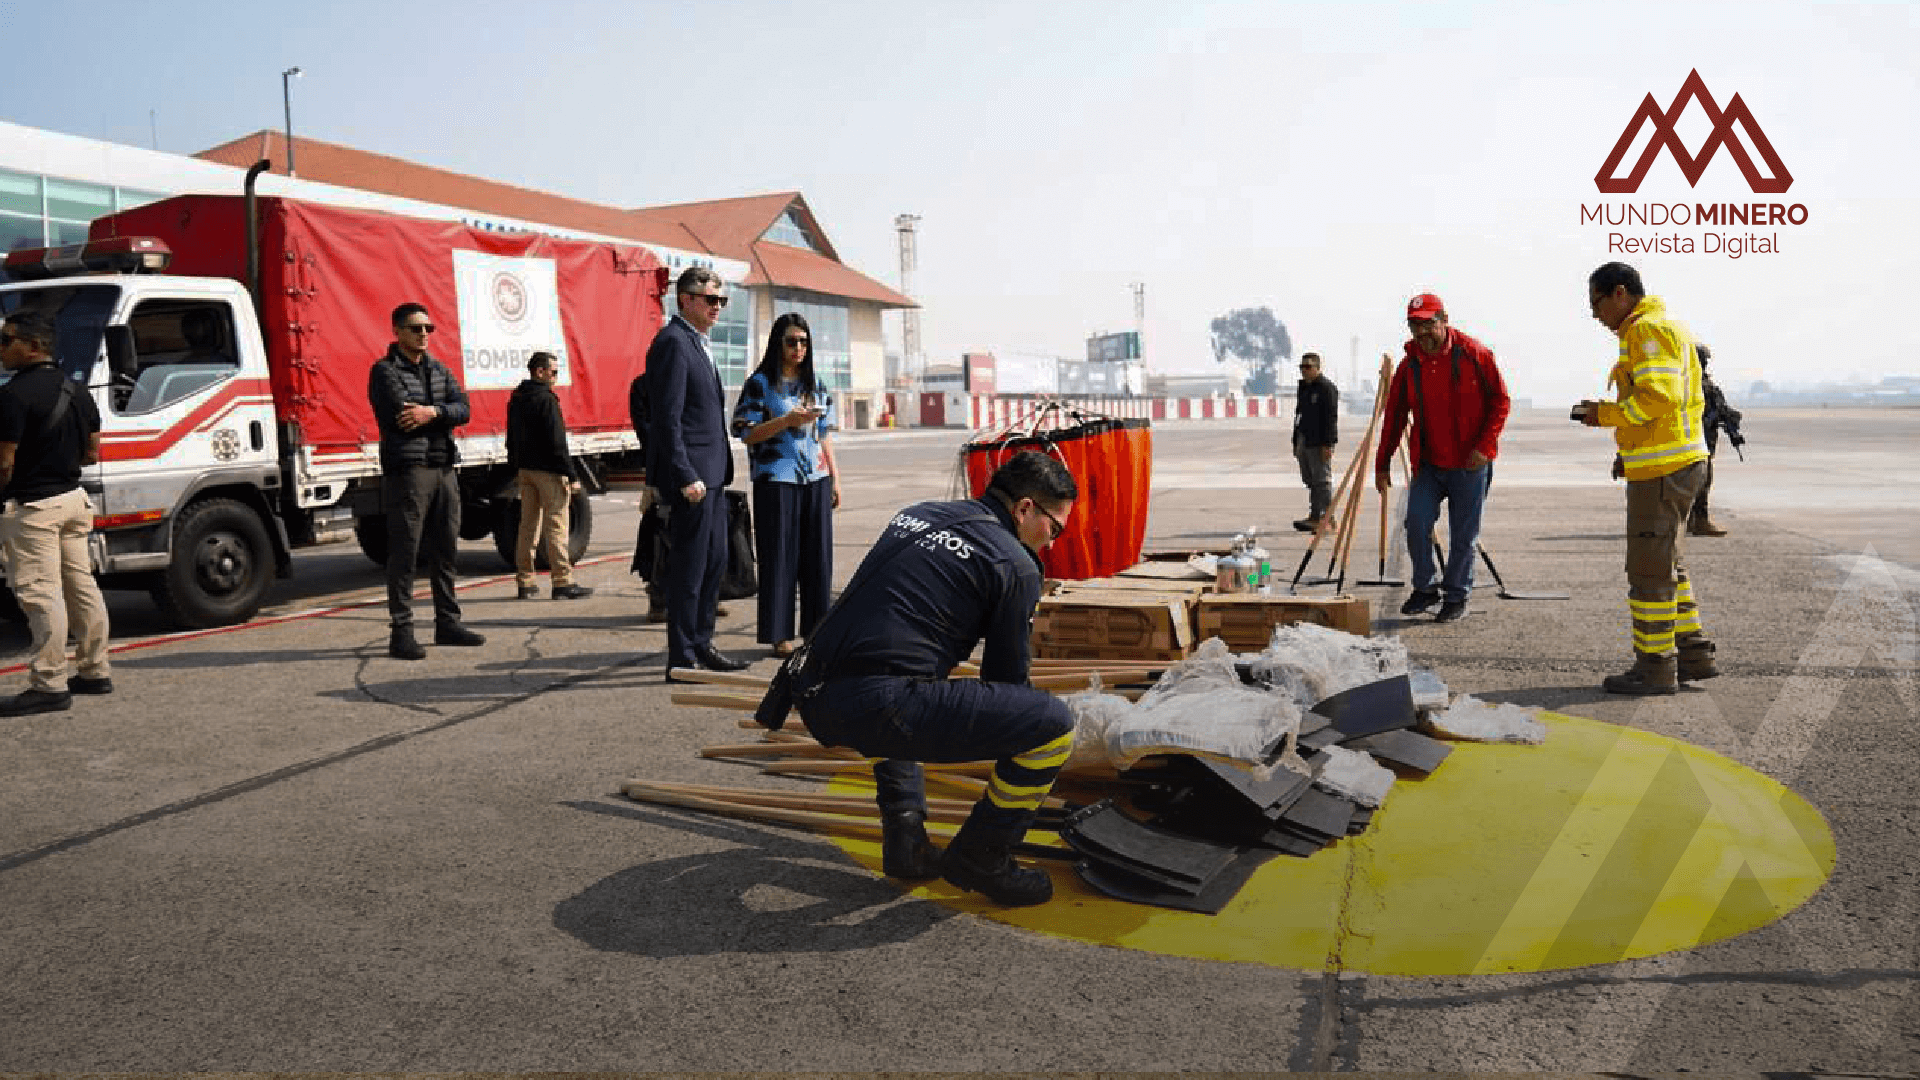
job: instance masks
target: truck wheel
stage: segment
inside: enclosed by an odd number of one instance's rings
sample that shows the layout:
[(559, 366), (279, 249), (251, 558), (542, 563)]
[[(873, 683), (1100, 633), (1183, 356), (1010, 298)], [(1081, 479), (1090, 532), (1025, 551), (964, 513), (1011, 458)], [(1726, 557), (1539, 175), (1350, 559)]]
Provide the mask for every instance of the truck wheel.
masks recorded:
[[(590, 543), (592, 527), (592, 505), (586, 492), (576, 492), (571, 497), (569, 505), (569, 525), (568, 546), (569, 562), (576, 562), (584, 556)], [(517, 569), (515, 547), (518, 537), (521, 504), (517, 499), (499, 503), (494, 530), (494, 537), (497, 552), (509, 570)], [(544, 545), (536, 547), (536, 570), (549, 570)]]
[(183, 628), (196, 629), (244, 622), (257, 612), (272, 578), (275, 558), (265, 526), (253, 511), (232, 499), (214, 498), (188, 506), (175, 524), (171, 563), (157, 577), (150, 593), (163, 612)]
[(384, 514), (356, 518), (354, 528), (356, 540), (361, 551), (370, 560), (377, 565), (384, 568), (386, 564), (388, 547), (387, 524)]

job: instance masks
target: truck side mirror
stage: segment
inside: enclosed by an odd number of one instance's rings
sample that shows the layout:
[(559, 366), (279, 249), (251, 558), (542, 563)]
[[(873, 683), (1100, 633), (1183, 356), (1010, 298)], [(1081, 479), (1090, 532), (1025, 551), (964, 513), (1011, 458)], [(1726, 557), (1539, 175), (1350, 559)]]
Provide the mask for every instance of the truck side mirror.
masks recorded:
[(105, 329), (105, 341), (109, 370), (115, 382), (124, 385), (130, 384), (136, 379), (139, 365), (134, 333), (131, 327), (124, 325), (108, 325)]

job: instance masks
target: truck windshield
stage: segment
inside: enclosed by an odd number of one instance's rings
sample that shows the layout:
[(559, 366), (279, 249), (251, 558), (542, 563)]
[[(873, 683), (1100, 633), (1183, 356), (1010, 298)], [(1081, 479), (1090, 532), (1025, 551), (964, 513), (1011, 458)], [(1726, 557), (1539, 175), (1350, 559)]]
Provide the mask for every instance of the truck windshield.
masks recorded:
[(56, 362), (67, 375), (85, 385), (89, 383), (93, 367), (101, 353), (105, 325), (119, 303), (120, 289), (113, 285), (91, 283), (87, 284), (64, 284), (0, 289), (0, 318), (22, 310), (38, 312), (51, 318), (55, 324), (56, 338), (54, 353)]

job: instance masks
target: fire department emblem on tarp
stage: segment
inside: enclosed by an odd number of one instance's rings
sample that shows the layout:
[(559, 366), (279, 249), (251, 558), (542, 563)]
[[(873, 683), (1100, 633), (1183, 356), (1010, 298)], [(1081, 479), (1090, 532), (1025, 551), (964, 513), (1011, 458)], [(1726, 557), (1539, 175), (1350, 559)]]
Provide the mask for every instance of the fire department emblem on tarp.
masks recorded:
[(553, 351), (559, 360), (558, 386), (571, 384), (570, 359), (565, 348), (566, 336), (559, 304), (556, 264), (552, 258), (536, 256), (503, 256), (458, 249), (452, 252), (458, 315), (457, 337), (466, 389), (513, 389), (526, 375), (527, 358), (536, 350)]
[(501, 271), (494, 276), (490, 293), (495, 316), (505, 328), (512, 332), (523, 331), (528, 315), (528, 298), (526, 288), (517, 275), (508, 271)]

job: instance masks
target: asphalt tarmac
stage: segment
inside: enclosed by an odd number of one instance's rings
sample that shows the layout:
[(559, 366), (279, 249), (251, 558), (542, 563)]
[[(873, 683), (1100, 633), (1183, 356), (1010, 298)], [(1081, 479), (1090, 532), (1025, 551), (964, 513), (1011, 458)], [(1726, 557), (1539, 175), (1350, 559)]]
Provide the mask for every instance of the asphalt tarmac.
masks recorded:
[[(598, 498), (588, 601), (519, 600), (486, 541), (462, 549), (463, 601), (484, 648), (436, 648), (419, 664), (387, 659), (379, 571), (348, 546), (305, 552), (261, 621), (225, 632), (166, 638), (144, 596), (113, 596), (116, 694), (76, 700), (72, 712), (0, 721), (0, 1071), (1232, 1071), (1911, 1072), (1920, 1066), (1914, 769), (1920, 758), (1920, 477), (1920, 411), (1749, 411), (1747, 462), (1721, 456), (1713, 499), (1728, 538), (1692, 540), (1689, 563), (1724, 675), (1673, 697), (1639, 702), (1602, 695), (1598, 680), (1628, 663), (1620, 485), (1607, 480), (1608, 438), (1545, 410), (1515, 417), (1503, 444), (1482, 539), (1511, 589), (1566, 591), (1568, 601), (1509, 601), (1477, 588), (1468, 619), (1448, 626), (1396, 615), (1403, 589), (1374, 589), (1376, 632), (1397, 634), (1456, 691), (1643, 729), (1709, 749), (1782, 781), (1823, 813), (1840, 853), (1827, 886), (1779, 921), (1726, 941), (1626, 962), (1546, 972), (1419, 979), (1196, 960), (1036, 934), (906, 894), (816, 835), (636, 804), (616, 793), (625, 777), (792, 787), (695, 754), (739, 735), (736, 713), (672, 706), (660, 667), (665, 628), (643, 624), (643, 586), (625, 570), (636, 518), (627, 496)], [(1278, 420), (1158, 424), (1150, 545), (1205, 548), (1258, 524), (1278, 564), (1291, 568), (1306, 540), (1286, 527), (1306, 506)], [(959, 431), (843, 434), (846, 504), (837, 517), (835, 579), (842, 584), (894, 509), (949, 493)], [(750, 601), (733, 603), (717, 644), (770, 670)], [(1376, 575), (1378, 497), (1366, 491), (1349, 577)], [(5, 693), (20, 688), (23, 635), (10, 629)], [(1346, 458), (1364, 418), (1343, 417)]]

